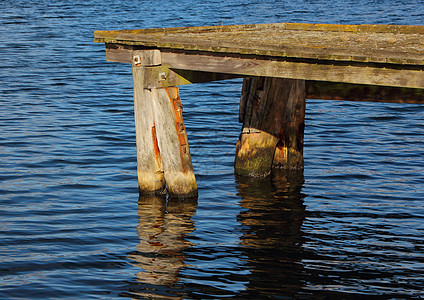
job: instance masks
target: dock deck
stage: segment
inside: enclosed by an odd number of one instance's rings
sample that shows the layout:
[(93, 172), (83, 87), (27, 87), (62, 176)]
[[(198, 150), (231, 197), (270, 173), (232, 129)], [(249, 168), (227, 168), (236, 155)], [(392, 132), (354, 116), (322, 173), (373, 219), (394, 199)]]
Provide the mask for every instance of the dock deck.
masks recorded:
[(249, 76), (264, 76), (344, 83), (365, 84), (412, 88), (424, 88), (424, 77), (422, 73), (424, 66), (424, 26), (376, 25), (346, 25), (280, 23), (270, 24), (197, 27), (146, 29), (137, 30), (95, 31), (95, 41), (107, 44), (108, 60), (131, 63), (131, 49), (151, 48), (158, 49), (162, 52), (162, 63), (174, 69), (198, 71)]
[[(149, 148), (142, 142), (137, 142), (139, 148), (152, 153), (150, 160), (139, 161), (139, 185), (146, 191), (163, 191), (165, 183), (169, 192), (176, 194), (189, 194), (197, 190), (181, 113), (182, 107), (177, 85), (244, 77), (240, 107), (240, 120), (243, 124), (243, 130), (237, 146), (235, 166), (236, 173), (251, 176), (266, 176), (274, 168), (303, 168), (303, 138), (305, 99), (324, 99), (413, 103), (424, 103), (424, 26), (380, 25), (344, 25), (322, 24), (278, 23), (272, 24), (143, 29), (135, 30), (95, 31), (95, 42), (106, 43), (106, 59), (113, 62), (132, 63), (133, 71), (137, 135), (139, 141), (153, 141)], [(175, 138), (169, 138), (169, 131), (175, 131)], [(138, 153), (139, 158), (145, 160), (146, 154)], [(154, 164), (156, 169), (148, 169)]]
[(101, 31), (95, 33), (96, 42), (125, 44), (137, 46), (154, 47), (165, 49), (174, 49), (223, 53), (277, 57), (345, 61), (424, 65), (424, 26), (372, 25), (342, 25), (320, 24), (280, 23), (278, 24), (263, 24), (224, 26), (147, 29), (135, 30)]

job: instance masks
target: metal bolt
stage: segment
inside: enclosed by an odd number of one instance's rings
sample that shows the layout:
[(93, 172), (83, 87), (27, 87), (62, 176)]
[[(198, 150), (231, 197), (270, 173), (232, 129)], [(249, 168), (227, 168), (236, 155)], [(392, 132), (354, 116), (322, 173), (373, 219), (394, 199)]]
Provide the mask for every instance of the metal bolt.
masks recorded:
[(134, 64), (136, 65), (141, 63), (141, 59), (139, 55), (137, 55), (133, 57)]

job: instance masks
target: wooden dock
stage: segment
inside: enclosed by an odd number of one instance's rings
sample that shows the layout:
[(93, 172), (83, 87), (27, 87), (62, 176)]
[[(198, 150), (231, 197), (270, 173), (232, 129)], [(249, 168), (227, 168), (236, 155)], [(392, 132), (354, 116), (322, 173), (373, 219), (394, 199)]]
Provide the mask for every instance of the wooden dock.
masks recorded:
[(196, 195), (197, 189), (182, 114), (182, 106), (177, 85), (188, 84), (243, 77), (239, 119), (243, 127), (236, 149), (235, 170), (237, 174), (249, 176), (265, 176), (271, 173), (273, 168), (303, 168), (303, 142), (305, 99), (317, 99), (415, 103), (424, 103), (424, 26), (374, 25), (347, 25), (281, 23), (223, 26), (142, 29), (138, 30), (95, 31), (95, 42), (106, 43), (106, 59), (113, 62), (132, 63), (133, 72), (137, 149), (137, 164), (140, 193), (168, 193), (172, 195), (189, 196)]

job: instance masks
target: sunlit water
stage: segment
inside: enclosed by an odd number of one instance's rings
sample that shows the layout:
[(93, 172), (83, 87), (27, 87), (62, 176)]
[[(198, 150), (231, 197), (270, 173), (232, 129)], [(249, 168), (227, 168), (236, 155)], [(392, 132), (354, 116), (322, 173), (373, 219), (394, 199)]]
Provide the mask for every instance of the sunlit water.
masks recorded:
[(181, 299), (236, 298), (242, 299), (287, 298), (357, 298), (366, 296), (398, 299), (424, 297), (424, 105), (307, 100), (305, 143), (305, 171), (278, 174), (262, 181), (236, 178), (233, 173), (233, 159), (240, 126), (237, 121), (241, 80), (186, 86), (180, 88), (193, 162), (199, 186), (198, 201), (156, 198), (139, 198), (137, 188), (131, 69), (129, 65), (106, 63), (103, 45), (93, 43), (93, 30), (181, 26), (282, 22), (424, 24), (424, 4), (420, 1), (204, 1), (21, 1), (3, 0), (0, 7), (0, 299), (39, 298), (106, 299), (119, 297)]

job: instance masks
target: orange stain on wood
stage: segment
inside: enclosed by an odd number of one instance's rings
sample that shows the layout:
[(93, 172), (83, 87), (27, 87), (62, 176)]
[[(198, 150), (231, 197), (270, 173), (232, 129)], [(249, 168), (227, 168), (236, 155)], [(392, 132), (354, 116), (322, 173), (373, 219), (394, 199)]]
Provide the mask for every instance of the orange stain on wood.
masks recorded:
[(185, 129), (182, 112), (182, 107), (183, 107), (177, 88), (173, 87), (165, 88), (168, 95), (168, 97), (171, 102), (175, 117), (175, 127), (180, 147), (180, 154), (182, 162), (183, 172), (186, 173), (190, 170), (187, 167), (187, 160), (190, 160), (188, 148), (188, 141)]

